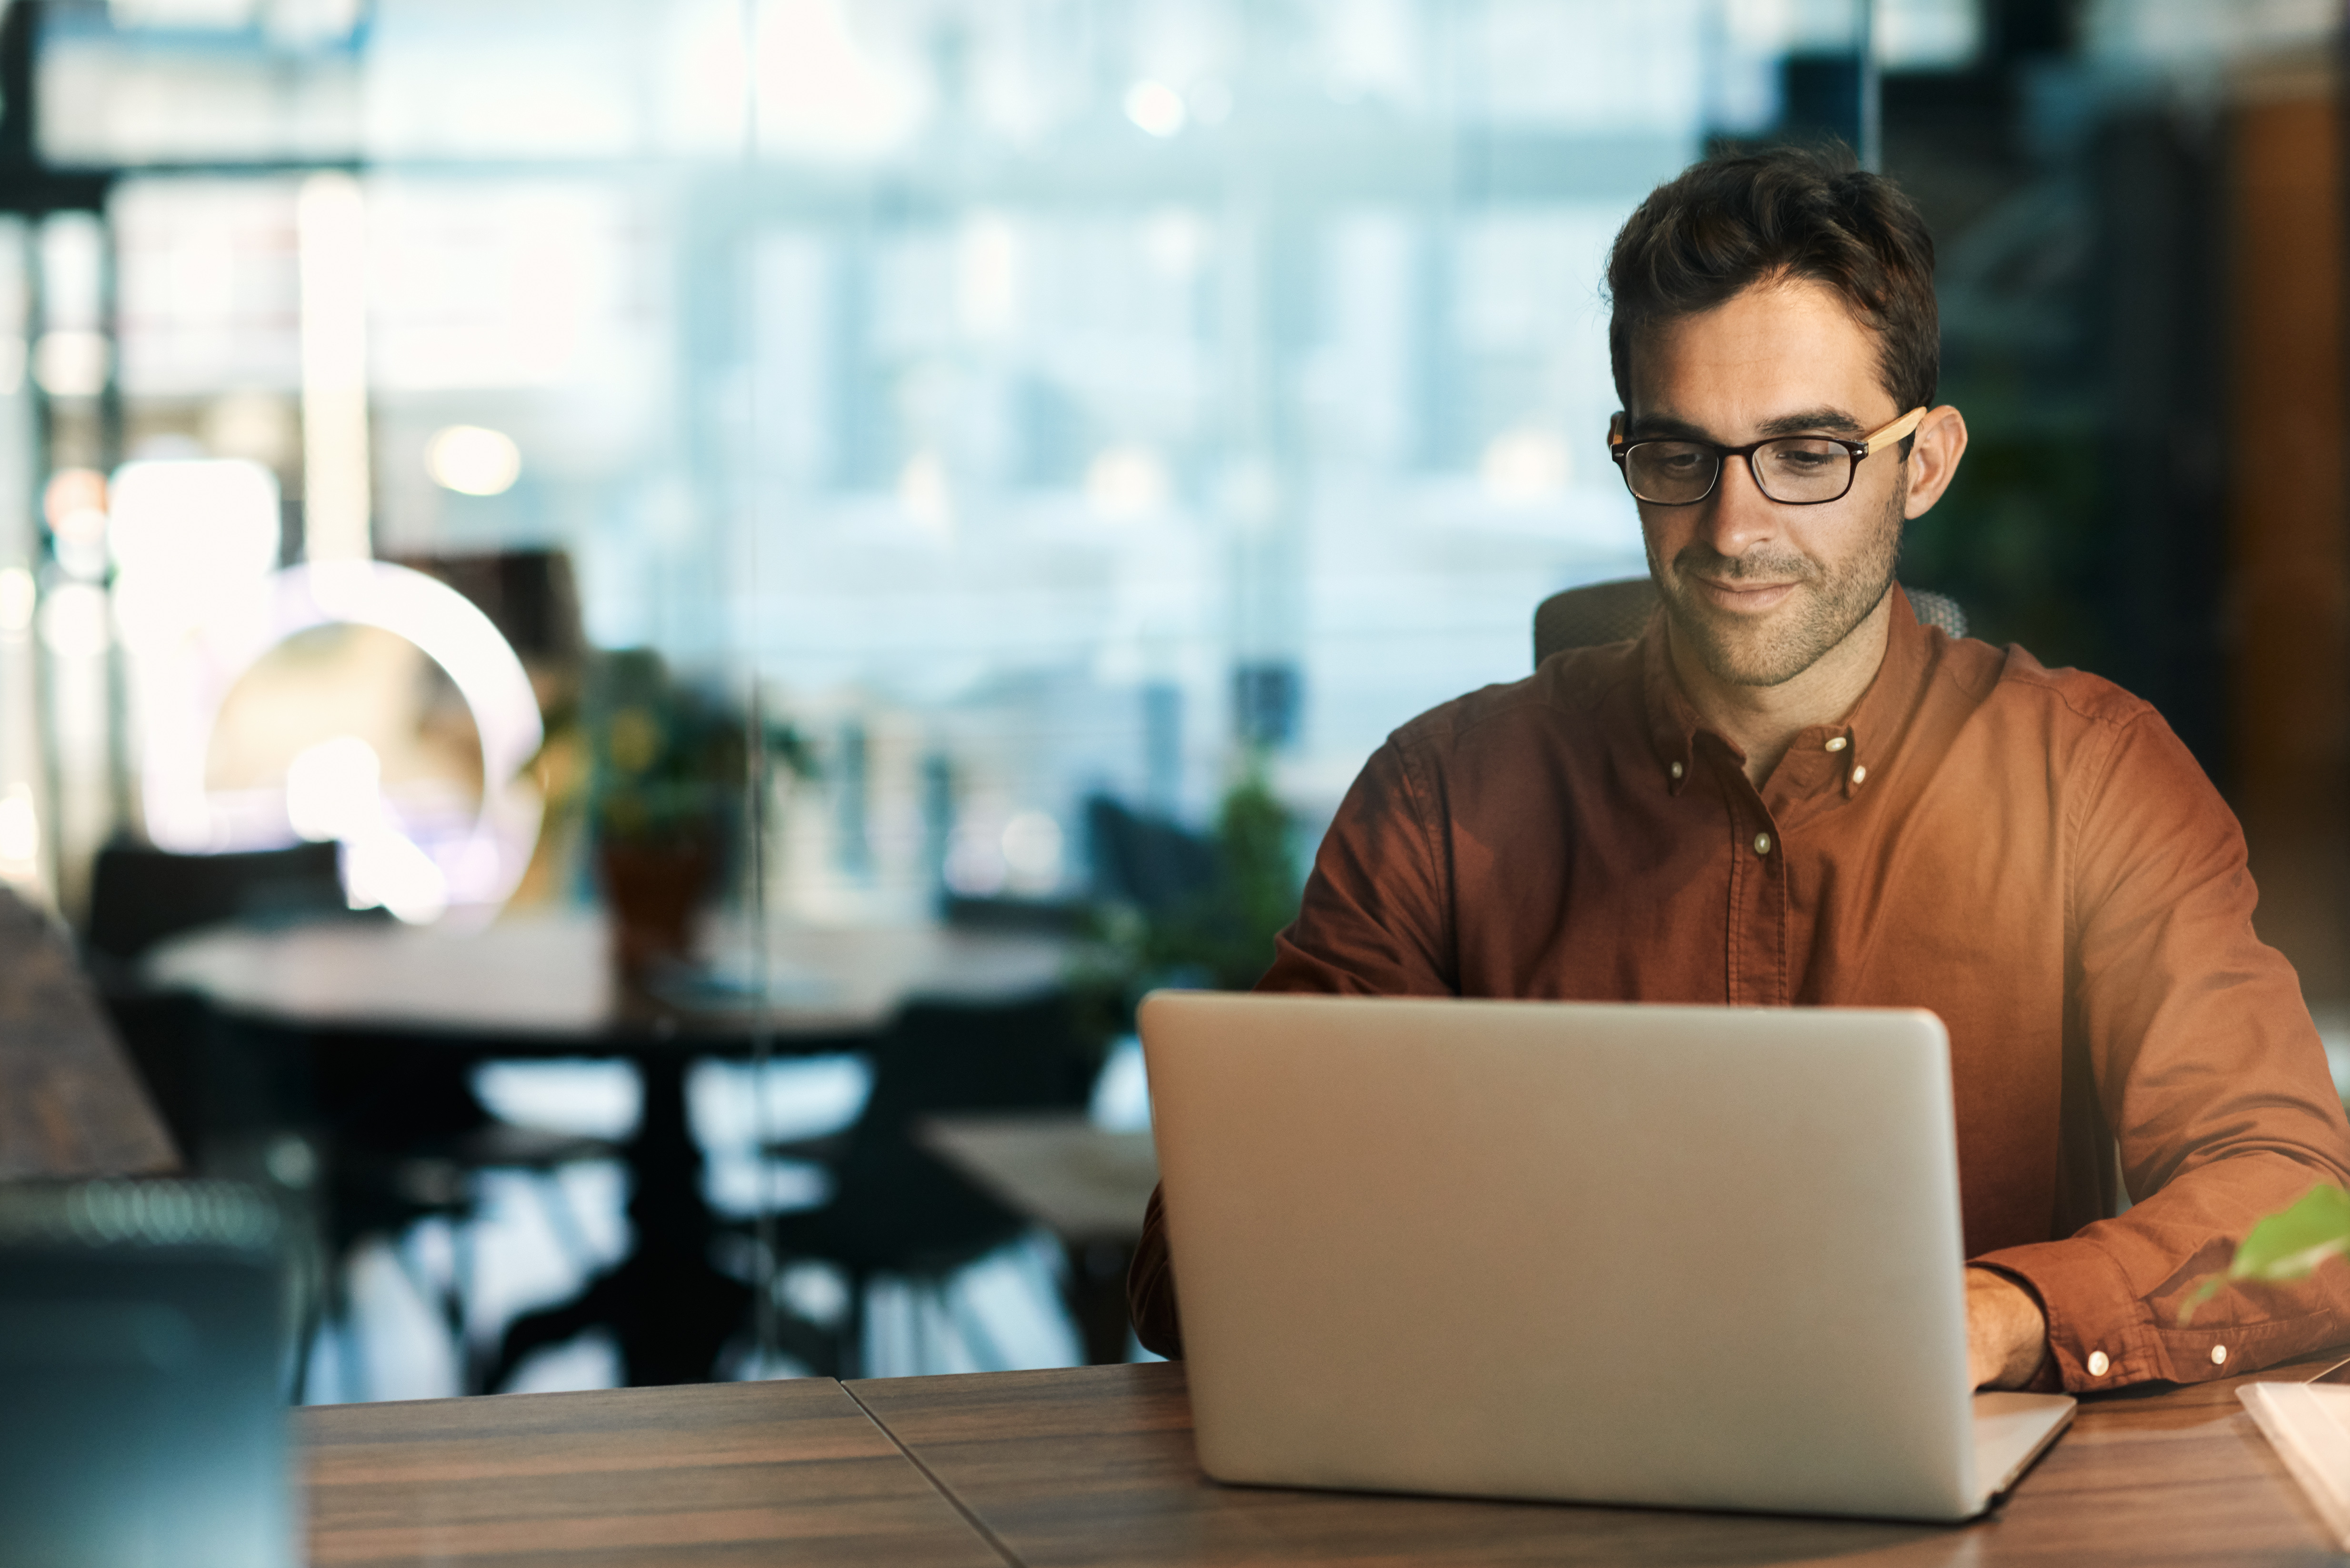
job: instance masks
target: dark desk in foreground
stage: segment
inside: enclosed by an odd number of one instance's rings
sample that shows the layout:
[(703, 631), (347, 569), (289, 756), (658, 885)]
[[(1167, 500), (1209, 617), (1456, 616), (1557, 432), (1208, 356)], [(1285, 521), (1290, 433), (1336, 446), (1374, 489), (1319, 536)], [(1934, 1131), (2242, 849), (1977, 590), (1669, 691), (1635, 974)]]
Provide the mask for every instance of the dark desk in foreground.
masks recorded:
[[(1703, 1564), (2282, 1564), (2338, 1562), (2297, 1490), (2225, 1383), (2085, 1403), (2074, 1426), (1997, 1513), (1964, 1528), (1221, 1488), (1197, 1471), (1181, 1366), (1157, 1365), (926, 1378), (702, 1386), (324, 1408), (301, 1412), (313, 1563), (1019, 1563), (1252, 1564), (1355, 1563)], [(2303, 1378), (2330, 1356), (2255, 1376)]]
[(0, 888), (0, 1179), (63, 1179), (166, 1173), (177, 1168), (177, 1152), (65, 943), (36, 913), (12, 894)]

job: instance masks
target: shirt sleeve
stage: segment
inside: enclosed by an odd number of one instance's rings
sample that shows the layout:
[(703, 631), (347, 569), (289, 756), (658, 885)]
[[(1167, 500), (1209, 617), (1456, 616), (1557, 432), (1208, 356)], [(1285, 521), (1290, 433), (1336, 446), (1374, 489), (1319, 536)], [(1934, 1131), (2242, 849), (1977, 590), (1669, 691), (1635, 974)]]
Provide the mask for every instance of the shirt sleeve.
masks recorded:
[[(1428, 810), (1431, 794), (1399, 738), (1392, 738), (1373, 756), (1350, 789), (1321, 845), (1295, 922), (1277, 938), (1275, 961), (1255, 987), (1258, 991), (1388, 995), (1453, 995), (1449, 883), (1438, 850), (1443, 836)], [(1181, 1356), (1181, 1335), (1160, 1194), (1153, 1190), (1128, 1280), (1128, 1315), (1144, 1347), (1174, 1359)]]
[(1378, 995), (1448, 995), (1457, 993), (1448, 868), (1441, 857), (1442, 816), (1433, 806), (1433, 787), (1400, 736), (1389, 740), (1365, 765), (1324, 838), (1295, 921), (1276, 939), (1275, 961), (1255, 987), (1258, 991)]
[(1974, 1261), (2015, 1277), (2040, 1299), (2050, 1326), (2043, 1382), (2086, 1392), (2147, 1380), (2197, 1381), (2241, 1373), (2350, 1337), (2350, 1265), (2332, 1262), (2299, 1285), (2225, 1290), (2181, 1327), (2178, 1310), (2201, 1280), (2226, 1268), (2239, 1241), (2261, 1217), (2289, 1206), (2317, 1183), (2350, 1183), (2350, 1133), (2293, 971), (2252, 929), (2256, 898), (2241, 829), (2196, 762), (2159, 717), (2147, 710), (2115, 730), (2098, 778), (2067, 824), (2072, 901), (2068, 1032), (2086, 1053), (2101, 1110), (2116, 1140), (2130, 1208), (2063, 1240), (2001, 1250)]

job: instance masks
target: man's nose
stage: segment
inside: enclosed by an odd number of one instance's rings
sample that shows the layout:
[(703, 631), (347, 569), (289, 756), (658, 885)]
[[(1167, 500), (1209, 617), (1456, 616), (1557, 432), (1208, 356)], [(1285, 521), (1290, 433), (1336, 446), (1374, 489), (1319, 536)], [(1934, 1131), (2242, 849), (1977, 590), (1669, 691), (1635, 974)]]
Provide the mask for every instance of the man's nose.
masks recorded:
[(1779, 523), (1776, 505), (1755, 483), (1750, 459), (1742, 456), (1725, 455), (1713, 495), (1708, 499), (1701, 530), (1710, 545), (1724, 556), (1736, 556), (1774, 534)]

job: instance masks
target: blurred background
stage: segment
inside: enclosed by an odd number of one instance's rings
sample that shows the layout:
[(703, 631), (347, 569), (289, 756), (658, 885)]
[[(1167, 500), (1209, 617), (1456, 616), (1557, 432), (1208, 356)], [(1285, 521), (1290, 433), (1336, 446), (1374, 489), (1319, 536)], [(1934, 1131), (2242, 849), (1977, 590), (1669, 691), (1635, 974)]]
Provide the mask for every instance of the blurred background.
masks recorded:
[[(645, 1347), (591, 1312), (514, 1338), (510, 1322), (643, 1248), (650, 1162), (694, 1185), (692, 1248), (747, 1295), (712, 1294), (700, 1375), (1035, 1364), (1121, 1352), (1093, 1320), (1122, 1255), (1117, 1225), (1071, 1217), (1072, 1189), (1148, 1190), (1146, 1117), (1124, 1010), (1153, 981), (1247, 981), (1345, 785), (1390, 728), (1457, 692), (1526, 673), (1533, 607), (1555, 590), (1642, 571), (1637, 518), (1607, 460), (1606, 246), (1642, 194), (1713, 148), (1836, 138), (1905, 185), (1939, 238), (1945, 379), (1974, 437), (1958, 484), (1908, 540), (1904, 579), (1958, 599), (1978, 635), (2110, 676), (2159, 706), (2239, 810), (2263, 890), (2262, 919), (2327, 1024), (2350, 996), (2350, 548), (2345, 539), (2339, 14), (2328, 0), (8, 0), (0, 33), (0, 879), (73, 927), (186, 1157), (309, 1195), (323, 1238), (308, 1397), (656, 1379)], [(923, 1001), (974, 988), (996, 1007), (1042, 972), (1057, 1000), (1055, 1085), (1015, 1101), (884, 1094), (893, 1061), (920, 1062)], [(483, 1007), (429, 1019), (328, 995), (373, 949), (287, 946), (290, 919), (336, 907), (414, 994), (478, 989)], [(940, 930), (970, 938), (853, 1029), (826, 1012), (861, 982), (821, 934), (860, 931), (900, 955)], [(993, 1211), (948, 1240), (896, 1237), (914, 1147)], [(920, 1118), (977, 1110), (1072, 1119), (1112, 1140), (1022, 1154)], [(490, 1129), (574, 1138), (503, 1163), (449, 1139)], [(867, 1211), (849, 1202), (887, 1110), (899, 1162)], [(590, 930), (615, 969), (565, 967), (553, 932)], [(658, 1103), (693, 1146), (649, 1153)], [(609, 985), (578, 1016), (526, 999)]]

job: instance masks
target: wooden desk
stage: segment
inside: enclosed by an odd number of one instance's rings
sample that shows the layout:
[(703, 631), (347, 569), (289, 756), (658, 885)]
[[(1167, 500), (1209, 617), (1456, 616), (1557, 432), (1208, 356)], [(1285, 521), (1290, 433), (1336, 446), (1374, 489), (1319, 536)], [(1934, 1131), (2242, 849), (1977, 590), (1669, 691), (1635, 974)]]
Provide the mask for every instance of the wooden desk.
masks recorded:
[(801, 1381), (320, 1407), (297, 1412), (296, 1433), (307, 1464), (311, 1564), (665, 1563), (883, 1563), (944, 1568), (998, 1568), (1002, 1561), (868, 1416), (829, 1378)]
[[(1164, 1364), (946, 1377), (702, 1386), (330, 1408), (301, 1412), (314, 1563), (626, 1563), (641, 1567), (748, 1562), (1073, 1564), (1492, 1563), (1968, 1565), (2313, 1564), (2338, 1562), (2294, 1485), (2234, 1397), (2235, 1382), (2086, 1402), (2071, 1429), (1992, 1517), (1959, 1527), (1223, 1488), (1197, 1471), (1181, 1366)], [(2257, 1376), (2304, 1377), (2331, 1356)]]
[(1020, 1215), (1045, 1226), (1063, 1245), (1069, 1263), (1067, 1303), (1085, 1337), (1087, 1361), (1098, 1364), (1125, 1362), (1129, 1334), (1125, 1284), (1149, 1198), (1157, 1181), (1156, 1154), (1149, 1132), (1112, 1132), (1093, 1126), (1081, 1112), (936, 1116), (917, 1124), (915, 1137), (926, 1149)]
[[(2074, 1426), (1991, 1519), (1965, 1528), (1226, 1488), (1204, 1480), (1193, 1461), (1189, 1406), (1178, 1364), (849, 1383), (847, 1388), (969, 1514), (1022, 1563), (1254, 1564), (1319, 1563), (1760, 1564), (1833, 1559), (1840, 1564), (1991, 1564), (2303, 1563), (2335, 1561), (2306, 1504), (2226, 1384), (2085, 1403)], [(2305, 1377), (2331, 1357), (2300, 1366)]]
[(0, 1179), (87, 1177), (159, 1173), (175, 1168), (178, 1162), (171, 1139), (65, 944), (36, 913), (5, 891), (0, 891)]

